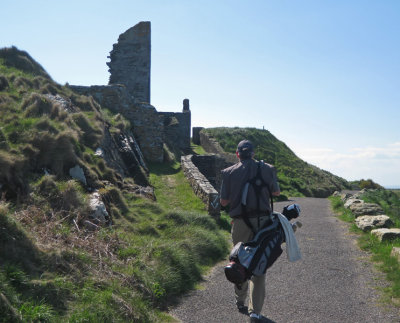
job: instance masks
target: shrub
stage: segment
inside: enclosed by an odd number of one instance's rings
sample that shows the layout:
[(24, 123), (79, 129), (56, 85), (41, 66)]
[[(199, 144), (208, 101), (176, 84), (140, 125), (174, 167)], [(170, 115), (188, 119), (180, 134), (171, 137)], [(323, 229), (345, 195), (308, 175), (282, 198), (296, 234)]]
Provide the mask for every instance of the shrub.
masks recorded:
[(37, 93), (33, 93), (27, 98), (23, 100), (21, 107), (24, 111), (25, 109), (25, 116), (28, 117), (39, 117), (43, 115), (44, 114), (50, 114), (52, 110), (53, 106), (53, 103), (47, 98), (43, 95)]
[(0, 76), (0, 91), (2, 91), (8, 88), (9, 87), (9, 83), (7, 78), (5, 76), (1, 75)]
[(78, 106), (81, 110), (86, 111), (94, 111), (98, 110), (99, 107), (98, 104), (94, 101), (93, 97), (89, 96), (79, 95), (74, 94), (71, 96), (71, 100), (74, 105)]
[(19, 88), (29, 89), (29, 88), (33, 87), (33, 82), (30, 80), (28, 78), (19, 76), (14, 81), (14, 85)]
[(1, 189), (8, 193), (10, 197), (16, 197), (20, 193), (26, 193), (28, 189), (28, 185), (26, 177), (26, 173), (29, 166), (26, 159), (13, 153), (0, 150), (0, 182), (5, 186)]
[(85, 196), (81, 193), (79, 185), (75, 180), (71, 180), (67, 182), (65, 187), (61, 189), (61, 199), (60, 203), (61, 203), (60, 208), (64, 210), (70, 211), (71, 210), (80, 211), (80, 212), (87, 208), (87, 202)]
[(40, 89), (42, 85), (48, 82), (48, 80), (41, 76), (36, 76), (32, 81), (33, 87), (38, 90)]
[(371, 179), (366, 179), (368, 180), (361, 179), (359, 183), (360, 190), (361, 189), (382, 189), (384, 188), (380, 185), (376, 183)]
[(51, 133), (52, 134), (58, 134), (59, 132), (51, 122), (49, 118), (47, 117), (43, 117), (35, 124), (36, 128), (40, 131), (47, 131)]
[(56, 135), (53, 135), (47, 132), (36, 133), (30, 142), (34, 148), (38, 149), (39, 153), (38, 154), (37, 167), (51, 169), (56, 175), (61, 176), (66, 173), (67, 170), (75, 165), (77, 161), (77, 157), (75, 151), (75, 145), (77, 138), (76, 134), (71, 131), (63, 131)]
[(57, 188), (57, 184), (55, 181), (55, 177), (50, 175), (46, 175), (42, 177), (42, 178), (38, 183), (37, 185), (38, 191), (41, 195), (47, 197), (54, 196), (59, 193), (58, 186)]
[(83, 140), (86, 145), (92, 148), (96, 148), (98, 146), (101, 139), (103, 135), (103, 133), (101, 129), (95, 125), (93, 125), (89, 119), (88, 119), (84, 113), (77, 113), (73, 115), (73, 118), (75, 122), (83, 132)]
[(7, 141), (7, 139), (4, 134), (2, 128), (0, 128), (0, 149), (7, 150), (9, 149), (9, 145)]
[(58, 90), (55, 85), (48, 83), (46, 83), (46, 84), (40, 87), (40, 92), (44, 94), (48, 94), (55, 95), (57, 94)]
[(101, 191), (102, 196), (104, 196), (105, 200), (117, 207), (122, 213), (123, 214), (129, 211), (129, 209), (124, 197), (119, 189), (115, 187), (110, 187), (112, 188), (108, 188)]

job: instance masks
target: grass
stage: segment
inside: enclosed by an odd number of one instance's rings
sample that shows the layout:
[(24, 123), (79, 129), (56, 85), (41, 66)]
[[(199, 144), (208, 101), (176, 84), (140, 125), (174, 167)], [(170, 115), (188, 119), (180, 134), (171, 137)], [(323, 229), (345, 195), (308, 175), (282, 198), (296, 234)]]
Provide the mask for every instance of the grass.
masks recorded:
[(303, 161), (294, 154), (283, 142), (279, 140), (268, 131), (254, 128), (222, 128), (209, 128), (201, 130), (218, 141), (221, 146), (226, 152), (233, 153), (236, 151), (237, 145), (241, 140), (246, 139), (251, 140), (255, 147), (255, 158), (274, 165), (278, 172), (278, 178), (282, 194), (287, 197), (292, 196), (303, 196), (326, 197), (333, 193), (334, 191), (349, 188), (347, 181), (326, 171), (320, 169)]
[(197, 145), (192, 142), (191, 145), (191, 149), (195, 154), (199, 155), (203, 155), (207, 154), (207, 153), (201, 145)]
[(150, 182), (152, 186), (154, 186), (158, 202), (162, 207), (169, 208), (173, 205), (182, 210), (205, 212), (205, 205), (198, 197), (193, 194), (192, 189), (188, 182), (185, 178), (183, 173), (180, 169), (180, 164), (176, 162), (169, 164), (150, 164), (149, 168), (151, 173), (150, 176)]
[(360, 197), (366, 202), (371, 203), (375, 203), (381, 206), (385, 213), (385, 214), (389, 216), (395, 224), (396, 227), (400, 227), (400, 200), (399, 196), (396, 192), (389, 190), (381, 189), (376, 190), (371, 190), (367, 191)]
[[(124, 117), (104, 110), (91, 98), (74, 94), (68, 87), (63, 87), (52, 81), (45, 71), (23, 51), (0, 49), (0, 178), (2, 193), (0, 199), (0, 322), (163, 322), (174, 321), (164, 311), (179, 295), (196, 286), (203, 273), (228, 253), (229, 222), (225, 215), (217, 222), (207, 214), (203, 203), (196, 197), (180, 169), (177, 151), (170, 152), (171, 163), (150, 165), (150, 181), (155, 186), (156, 201), (137, 195), (138, 183), (134, 177), (122, 178), (113, 166), (93, 154), (101, 140), (106, 136), (104, 124), (108, 124), (111, 141), (132, 127)], [(95, 229), (87, 228), (85, 222), (91, 220), (89, 207), (90, 191), (81, 183), (70, 178), (67, 170), (77, 164), (83, 168), (90, 188), (98, 188), (112, 220), (112, 225)], [(47, 97), (45, 93), (58, 94), (74, 106), (67, 112), (56, 102)]]
[[(384, 288), (384, 292), (387, 300), (400, 299), (400, 265), (397, 259), (391, 256), (392, 247), (400, 247), (400, 239), (382, 242), (375, 236), (368, 232), (364, 232), (357, 227), (354, 223), (355, 217), (349, 209), (344, 208), (343, 203), (339, 196), (330, 197), (330, 199), (332, 208), (340, 219), (351, 224), (350, 231), (358, 234), (358, 244), (361, 249), (371, 253), (372, 255), (371, 259), (376, 265), (379, 270), (386, 274), (386, 279), (390, 282), (389, 286)], [(399, 305), (398, 301), (392, 303)], [(379, 195), (383, 197), (388, 195)]]
[[(165, 205), (124, 192), (105, 192), (121, 210), (120, 217), (113, 219), (113, 227), (91, 233), (76, 229), (68, 213), (50, 216), (45, 213), (55, 209), (47, 205), (53, 201), (51, 197), (44, 200), (36, 199), (44, 213), (37, 209), (23, 210), (13, 210), (3, 205), (1, 228), (5, 228), (10, 237), (2, 236), (9, 254), (1, 252), (0, 286), (12, 306), (25, 321), (110, 322), (150, 322), (171, 320), (162, 311), (181, 294), (196, 286), (202, 275), (211, 265), (225, 257), (228, 251), (228, 233), (200, 207), (196, 197), (189, 189), (178, 199), (171, 199), (171, 192), (186, 182), (175, 165), (170, 168), (158, 166), (157, 173), (150, 176), (161, 187), (169, 186), (169, 190), (159, 191), (157, 196)], [(69, 204), (82, 203), (81, 191), (73, 184), (66, 182), (45, 183), (42, 179), (36, 181), (38, 187), (45, 185), (51, 186), (54, 194), (60, 196), (72, 190), (75, 194), (69, 194)], [(11, 309), (2, 307), (1, 311), (6, 321), (13, 317)], [(19, 263), (23, 253), (30, 256), (24, 258), (27, 263)], [(179, 208), (184, 205), (185, 211)], [(173, 174), (167, 172), (174, 169)], [(168, 173), (163, 174), (160, 169)]]

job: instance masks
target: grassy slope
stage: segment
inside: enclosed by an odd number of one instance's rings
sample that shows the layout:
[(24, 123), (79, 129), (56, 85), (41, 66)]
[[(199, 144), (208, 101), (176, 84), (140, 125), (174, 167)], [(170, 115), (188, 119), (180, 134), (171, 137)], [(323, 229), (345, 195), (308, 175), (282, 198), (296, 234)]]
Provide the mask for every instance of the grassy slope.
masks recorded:
[(274, 165), (278, 171), (278, 177), (282, 192), (287, 196), (303, 196), (326, 197), (336, 190), (349, 188), (347, 181), (326, 171), (320, 169), (303, 161), (299, 158), (282, 142), (272, 135), (269, 131), (252, 128), (208, 128), (202, 131), (205, 131), (217, 140), (225, 151), (235, 153), (238, 142), (245, 139), (251, 140), (255, 147), (255, 158)]
[[(95, 148), (102, 136), (102, 123), (108, 121), (113, 132), (130, 125), (126, 121), (103, 109), (90, 98), (75, 95), (67, 88), (54, 83), (43, 69), (25, 53), (12, 48), (9, 52), (0, 49), (0, 183), (4, 184), (0, 207), (0, 322), (20, 321), (115, 322), (149, 322), (170, 320), (162, 311), (174, 297), (193, 287), (199, 279), (204, 268), (225, 256), (228, 250), (227, 232), (219, 228), (226, 222), (217, 223), (206, 214), (203, 205), (193, 193), (176, 162), (166, 165), (151, 165), (150, 181), (154, 184), (158, 201), (153, 201), (131, 193), (130, 187), (135, 183), (135, 178), (121, 178), (99, 158), (94, 155)], [(65, 170), (77, 161), (91, 172), (91, 183), (97, 185), (100, 193), (107, 202), (107, 208), (112, 217), (113, 226), (89, 232), (82, 224), (88, 212), (88, 190), (78, 182), (69, 178)], [(72, 101), (78, 111), (68, 114), (47, 100), (45, 93), (58, 94)], [(43, 168), (47, 168), (54, 175), (43, 175)]]

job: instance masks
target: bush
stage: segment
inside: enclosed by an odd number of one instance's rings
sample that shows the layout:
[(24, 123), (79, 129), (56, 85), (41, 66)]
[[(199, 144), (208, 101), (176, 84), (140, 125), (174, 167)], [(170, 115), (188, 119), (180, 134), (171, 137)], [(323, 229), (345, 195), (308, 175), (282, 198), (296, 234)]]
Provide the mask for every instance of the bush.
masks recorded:
[(20, 77), (22, 76), (18, 77), (17, 77), (14, 82), (14, 85), (19, 88), (28, 89), (32, 87), (33, 86), (33, 82), (27, 78), (25, 77)]
[(382, 189), (384, 188), (380, 185), (376, 183), (371, 179), (367, 179), (367, 180), (362, 179), (359, 181), (359, 185), (360, 189)]
[(42, 168), (48, 168), (52, 170), (54, 174), (61, 176), (67, 173), (67, 171), (77, 163), (77, 158), (75, 150), (75, 145), (77, 138), (76, 134), (70, 131), (64, 131), (54, 136), (48, 132), (36, 133), (31, 140), (31, 145), (39, 151), (37, 159), (37, 167)]
[(27, 98), (23, 100), (21, 107), (24, 111), (25, 109), (25, 116), (28, 117), (39, 117), (45, 114), (50, 114), (53, 108), (53, 103), (47, 98), (43, 95), (37, 93), (33, 93)]
[(1, 75), (0, 76), (0, 91), (2, 91), (8, 88), (9, 87), (9, 83), (7, 78), (5, 76)]
[(73, 115), (73, 118), (75, 122), (83, 132), (83, 140), (86, 145), (94, 149), (97, 148), (103, 135), (102, 131), (97, 125), (93, 125), (89, 119), (82, 113), (77, 113)]

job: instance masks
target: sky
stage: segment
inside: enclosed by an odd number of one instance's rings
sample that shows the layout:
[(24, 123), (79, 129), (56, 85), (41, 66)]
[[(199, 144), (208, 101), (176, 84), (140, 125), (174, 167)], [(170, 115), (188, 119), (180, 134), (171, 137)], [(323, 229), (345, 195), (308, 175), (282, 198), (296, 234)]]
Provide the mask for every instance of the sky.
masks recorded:
[(0, 47), (14, 46), (29, 53), (59, 84), (88, 85), (103, 85), (108, 83), (108, 56), (119, 35), (141, 21), (151, 21), (151, 104), (159, 111), (182, 112), (182, 99), (189, 98), (193, 127), (246, 127), (265, 128), (282, 141), (299, 157), (310, 163), (348, 180), (371, 179), (386, 187), (400, 187), (400, 33), (400, 0), (323, 0), (290, 1), (286, 0), (200, 0), (196, 1), (174, 0), (142, 1), (128, 0), (96, 1), (88, 0), (50, 1), (0, 0)]

